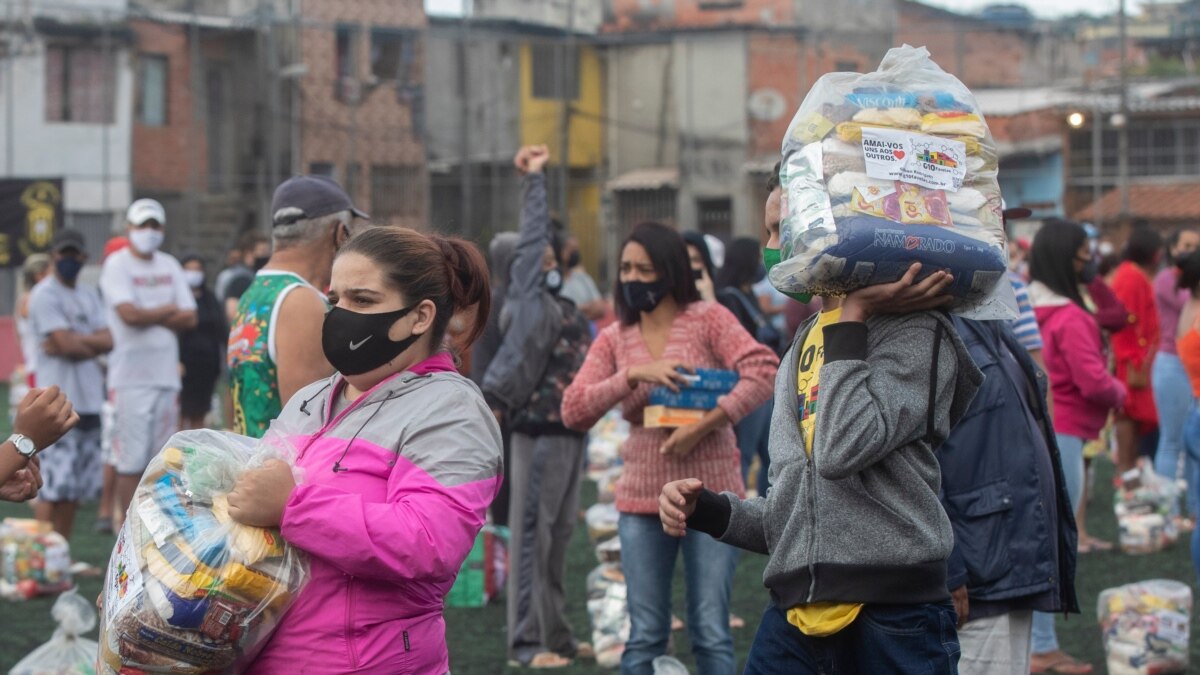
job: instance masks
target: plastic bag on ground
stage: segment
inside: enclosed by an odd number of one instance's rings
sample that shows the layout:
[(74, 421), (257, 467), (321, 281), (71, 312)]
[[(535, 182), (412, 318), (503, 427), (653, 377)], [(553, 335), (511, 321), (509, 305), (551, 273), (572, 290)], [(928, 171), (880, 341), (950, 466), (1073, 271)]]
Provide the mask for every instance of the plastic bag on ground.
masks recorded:
[(781, 262), (770, 271), (770, 281), (780, 291), (818, 295), (843, 295), (860, 287), (897, 281), (914, 261), (923, 263), (921, 277), (946, 269), (955, 277), (948, 291), (956, 298), (951, 310), (973, 318), (1009, 319), (1016, 316), (1015, 296), (1005, 277), (1007, 258), (995, 144), (972, 93), (958, 80), (933, 63), (926, 49), (906, 46), (889, 50), (877, 71), (870, 73), (831, 73), (820, 78), (804, 99), (783, 141), (782, 185)]
[(1164, 675), (1168, 673), (1184, 673), (1188, 671), (1190, 626), (1190, 616), (1192, 608), (1192, 591), (1185, 583), (1169, 580), (1149, 580), (1102, 591), (1098, 600), (1098, 617), (1102, 630), (1109, 675)]
[(1176, 513), (1180, 495), (1183, 491), (1179, 483), (1168, 479), (1154, 472), (1148, 463), (1123, 475), (1121, 485), (1114, 493), (1114, 511), (1119, 527), (1119, 544), (1122, 551), (1128, 554), (1146, 554), (1160, 551), (1177, 540), (1179, 535), (1172, 514)]
[(615, 668), (619, 666), (622, 653), (630, 635), (631, 626), (627, 602), (627, 588), (620, 564), (601, 564), (590, 572), (587, 578), (587, 605), (593, 628), (592, 644), (596, 654), (597, 665), (607, 668)]
[(92, 604), (73, 589), (57, 597), (51, 612), (58, 626), (50, 640), (33, 651), (9, 671), (9, 675), (94, 675), (98, 643), (81, 637), (96, 627), (96, 613)]
[(229, 518), (227, 497), (240, 473), (271, 458), (293, 460), (282, 435), (259, 441), (229, 433), (204, 430), (177, 433), (151, 462), (140, 482), (115, 545), (104, 580), (99, 662), (112, 672), (199, 673), (238, 673), (263, 645), (308, 578), (304, 555), (284, 542), (277, 530), (240, 525)]
[(49, 524), (30, 519), (7, 518), (0, 525), (0, 596), (10, 600), (26, 600), (37, 596), (58, 593), (71, 588), (73, 584), (71, 570), (72, 564), (69, 544), (64, 537), (50, 529)]

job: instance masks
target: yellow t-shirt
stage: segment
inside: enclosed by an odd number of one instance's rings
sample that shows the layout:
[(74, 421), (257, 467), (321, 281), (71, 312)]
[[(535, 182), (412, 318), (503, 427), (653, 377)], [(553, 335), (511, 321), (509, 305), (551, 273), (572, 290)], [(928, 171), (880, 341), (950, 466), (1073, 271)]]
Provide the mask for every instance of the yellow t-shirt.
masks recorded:
[[(819, 374), (824, 361), (824, 328), (839, 321), (841, 314), (840, 308), (820, 313), (817, 321), (806, 337), (798, 360), (797, 377), (801, 429), (804, 434), (807, 454), (812, 454), (819, 399)], [(862, 608), (862, 604), (819, 602), (792, 607), (787, 613), (788, 621), (806, 635), (814, 637), (822, 637), (835, 634), (851, 624), (857, 617)]]

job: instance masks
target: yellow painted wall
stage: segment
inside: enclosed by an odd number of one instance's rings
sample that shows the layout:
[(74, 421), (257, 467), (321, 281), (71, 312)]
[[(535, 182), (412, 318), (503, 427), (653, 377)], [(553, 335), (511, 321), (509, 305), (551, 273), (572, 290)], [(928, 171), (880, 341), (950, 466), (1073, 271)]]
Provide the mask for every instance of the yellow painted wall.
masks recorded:
[[(602, 160), (603, 144), (602, 126), (600, 117), (603, 113), (603, 82), (601, 61), (595, 49), (582, 45), (579, 49), (580, 65), (579, 99), (571, 102), (574, 113), (571, 118), (569, 140), (569, 165), (573, 168), (587, 168), (599, 166)], [(529, 42), (521, 45), (521, 84), (520, 119), (522, 144), (546, 144), (550, 147), (552, 165), (561, 159), (560, 138), (560, 126), (564, 101), (536, 98), (532, 94), (532, 50)]]

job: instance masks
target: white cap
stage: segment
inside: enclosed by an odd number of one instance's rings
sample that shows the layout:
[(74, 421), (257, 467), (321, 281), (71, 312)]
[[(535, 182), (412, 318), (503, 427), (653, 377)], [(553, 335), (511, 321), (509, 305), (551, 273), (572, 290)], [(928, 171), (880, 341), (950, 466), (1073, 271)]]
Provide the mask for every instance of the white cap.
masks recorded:
[(149, 220), (154, 220), (165, 226), (166, 224), (166, 217), (164, 208), (158, 201), (151, 199), (139, 199), (129, 206), (126, 218), (127, 222), (135, 226), (139, 226)]

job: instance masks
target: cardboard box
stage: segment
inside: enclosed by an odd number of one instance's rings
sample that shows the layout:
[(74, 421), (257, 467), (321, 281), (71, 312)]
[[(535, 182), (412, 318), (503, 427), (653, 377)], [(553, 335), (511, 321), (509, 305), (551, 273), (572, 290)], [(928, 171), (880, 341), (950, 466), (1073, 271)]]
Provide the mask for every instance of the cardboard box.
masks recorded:
[(676, 428), (701, 421), (707, 412), (703, 410), (697, 410), (670, 408), (661, 405), (655, 406), (651, 405), (644, 408), (644, 427), (649, 428)]

